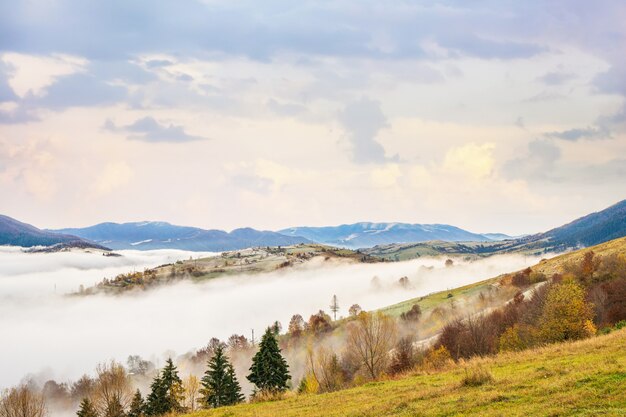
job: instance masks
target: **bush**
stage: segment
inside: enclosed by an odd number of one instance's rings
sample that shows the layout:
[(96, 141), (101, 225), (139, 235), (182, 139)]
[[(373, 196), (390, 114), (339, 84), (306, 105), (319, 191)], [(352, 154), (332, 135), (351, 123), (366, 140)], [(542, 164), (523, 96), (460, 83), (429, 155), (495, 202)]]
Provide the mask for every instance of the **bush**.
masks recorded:
[(540, 332), (542, 340), (549, 343), (586, 338), (596, 333), (596, 330), (592, 322), (593, 314), (592, 306), (586, 302), (583, 290), (581, 286), (575, 282), (569, 281), (551, 287), (548, 292), (539, 322)]
[(452, 363), (452, 358), (449, 351), (447, 350), (445, 346), (439, 346), (438, 348), (434, 348), (429, 351), (426, 356), (424, 360), (424, 364), (428, 367), (435, 369), (441, 369), (447, 366)]
[(464, 376), (461, 381), (461, 386), (473, 387), (480, 386), (488, 383), (492, 383), (494, 379), (492, 375), (489, 370), (481, 366), (476, 366), (469, 368), (465, 368), (465, 372)]

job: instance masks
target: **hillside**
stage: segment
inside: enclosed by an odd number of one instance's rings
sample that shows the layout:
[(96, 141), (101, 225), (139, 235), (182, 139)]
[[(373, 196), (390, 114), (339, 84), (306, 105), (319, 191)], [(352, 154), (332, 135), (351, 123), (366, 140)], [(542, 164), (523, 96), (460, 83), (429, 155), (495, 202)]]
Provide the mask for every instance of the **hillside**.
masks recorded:
[(310, 243), (308, 239), (296, 236), (286, 236), (279, 233), (268, 231), (260, 231), (249, 228), (236, 229), (229, 233), (221, 230), (207, 230), (199, 228), (173, 225), (166, 222), (149, 222), (115, 223), (107, 222), (84, 228), (71, 228), (55, 230), (55, 232), (72, 234), (107, 246), (117, 250), (126, 249), (144, 250), (163, 249), (175, 249), (197, 251), (223, 251), (236, 250), (258, 246), (285, 246), (303, 243)]
[(381, 260), (354, 251), (313, 244), (300, 244), (286, 247), (259, 247), (227, 252), (215, 256), (177, 261), (176, 263), (162, 265), (155, 268), (123, 274), (105, 279), (95, 287), (88, 288), (85, 293), (89, 294), (98, 292), (115, 293), (136, 289), (146, 289), (182, 280), (200, 281), (233, 275), (252, 274), (258, 274), (302, 266), (314, 260), (325, 262), (333, 260), (342, 262), (365, 263), (381, 262)]
[(290, 236), (301, 236), (315, 242), (353, 248), (363, 248), (394, 243), (417, 242), (437, 240), (448, 241), (488, 241), (493, 240), (485, 235), (473, 233), (453, 226), (440, 224), (377, 223), (361, 222), (353, 224), (346, 224), (338, 226), (318, 227), (296, 227), (280, 230), (279, 233)]
[(43, 246), (54, 247), (55, 250), (59, 250), (72, 247), (106, 249), (104, 246), (97, 245), (73, 235), (65, 234), (42, 230), (30, 225), (4, 215), (0, 215), (0, 245), (8, 245), (26, 247)]
[(378, 246), (363, 250), (364, 253), (390, 260), (406, 260), (424, 256), (486, 256), (505, 253), (536, 254), (562, 252), (598, 244), (626, 236), (626, 199), (599, 212), (592, 213), (562, 226), (550, 230), (546, 232), (514, 239), (509, 239), (496, 241), (450, 242), (443, 242), (439, 241), (404, 243), (397, 242)]
[[(623, 415), (626, 408), (626, 349), (626, 328), (610, 334), (572, 343), (565, 343), (517, 353), (501, 354), (492, 358), (471, 360), (466, 364), (460, 364), (438, 373), (413, 375), (395, 380), (368, 383), (363, 386), (327, 394), (296, 396), (281, 401), (248, 404), (192, 413), (188, 417), (265, 416), (303, 417), (322, 416), (413, 416), (466, 415), (489, 416), (566, 415), (601, 415), (614, 416)], [(468, 387), (461, 384), (467, 367), (481, 366), (492, 374), (493, 381), (477, 387)]]

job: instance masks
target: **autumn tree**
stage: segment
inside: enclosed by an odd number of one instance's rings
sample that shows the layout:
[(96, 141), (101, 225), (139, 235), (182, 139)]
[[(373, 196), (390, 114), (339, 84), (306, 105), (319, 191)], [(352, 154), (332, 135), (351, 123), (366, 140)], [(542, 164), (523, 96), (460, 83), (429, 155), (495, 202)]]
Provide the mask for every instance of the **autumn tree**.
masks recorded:
[(299, 314), (294, 314), (290, 320), (288, 328), (288, 332), (291, 336), (295, 337), (299, 337), (303, 332), (305, 328), (305, 323), (303, 317)]
[(10, 389), (4, 392), (0, 397), (0, 417), (43, 417), (47, 414), (45, 402), (43, 395), (24, 385), (19, 387)]
[(374, 313), (361, 312), (355, 321), (351, 322), (348, 328), (348, 349), (352, 351), (355, 356), (358, 357), (368, 376), (373, 379), (377, 379), (387, 367), (388, 359), (388, 354), (395, 342), (396, 334), (396, 325), (394, 320), (380, 312)]
[(96, 369), (97, 376), (93, 393), (93, 400), (96, 407), (100, 414), (104, 415), (108, 412), (113, 413), (118, 402), (124, 410), (128, 406), (131, 400), (133, 393), (129, 377), (124, 367), (115, 361), (109, 363), (99, 364)]
[(348, 310), (350, 317), (355, 317), (359, 315), (362, 311), (362, 309), (359, 304), (353, 304)]
[(268, 328), (262, 338), (260, 343), (258, 352), (254, 355), (252, 365), (247, 379), (256, 386), (257, 390), (273, 392), (279, 392), (287, 389), (287, 383), (290, 379), (287, 363), (283, 357), (277, 341), (276, 336), (272, 330)]
[(183, 385), (185, 396), (185, 406), (189, 411), (193, 412), (197, 409), (198, 397), (200, 387), (200, 383), (198, 379), (195, 375), (191, 374), (183, 380)]
[(315, 350), (312, 346), (308, 346), (307, 351), (307, 370), (308, 376), (314, 380), (318, 391), (323, 392), (331, 392), (339, 389), (343, 386), (345, 378), (341, 367), (339, 359), (333, 351), (325, 347), (320, 347)]
[(548, 292), (539, 322), (540, 333), (543, 341), (548, 342), (558, 342), (568, 340), (574, 340), (588, 337), (596, 332), (592, 322), (593, 316), (593, 310), (591, 305), (586, 302), (584, 291), (580, 285), (572, 281), (568, 281), (560, 284), (551, 286)]
[(403, 321), (410, 322), (418, 322), (422, 314), (421, 308), (420, 308), (419, 304), (414, 304), (409, 311), (405, 312), (402, 313), (400, 317)]

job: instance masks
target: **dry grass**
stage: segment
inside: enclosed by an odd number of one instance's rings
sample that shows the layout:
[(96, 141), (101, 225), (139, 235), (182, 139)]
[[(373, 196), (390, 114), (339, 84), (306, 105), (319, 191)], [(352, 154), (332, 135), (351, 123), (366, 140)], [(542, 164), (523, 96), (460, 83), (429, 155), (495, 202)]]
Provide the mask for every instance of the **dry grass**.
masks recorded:
[[(197, 412), (192, 417), (245, 416), (255, 417), (350, 416), (409, 416), (472, 415), (478, 416), (579, 415), (604, 415), (613, 416), (626, 415), (626, 328), (607, 335), (576, 342), (549, 346), (523, 352), (507, 353), (489, 358), (478, 358), (437, 373), (414, 375), (402, 379), (368, 383), (359, 387), (327, 394), (294, 396), (283, 400), (264, 403), (244, 404), (238, 406)], [(488, 370), (492, 380), (479, 377), (480, 384), (461, 384), (471, 368)]]

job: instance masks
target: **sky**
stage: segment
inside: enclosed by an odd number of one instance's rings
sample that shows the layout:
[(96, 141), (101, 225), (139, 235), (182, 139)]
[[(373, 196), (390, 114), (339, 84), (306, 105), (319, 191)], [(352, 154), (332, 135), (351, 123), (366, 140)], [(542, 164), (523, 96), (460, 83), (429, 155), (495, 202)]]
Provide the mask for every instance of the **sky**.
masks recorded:
[(228, 230), (244, 226), (273, 230), (298, 225), (326, 225), (364, 221), (391, 221), (452, 224), (476, 232), (530, 233), (549, 229), (626, 198), (626, 3), (622, 1), (392, 1), (338, 0), (266, 1), (168, 0), (158, 1), (25, 0), (0, 2), (0, 212), (40, 227), (81, 227), (104, 221), (161, 220), (179, 224)]

